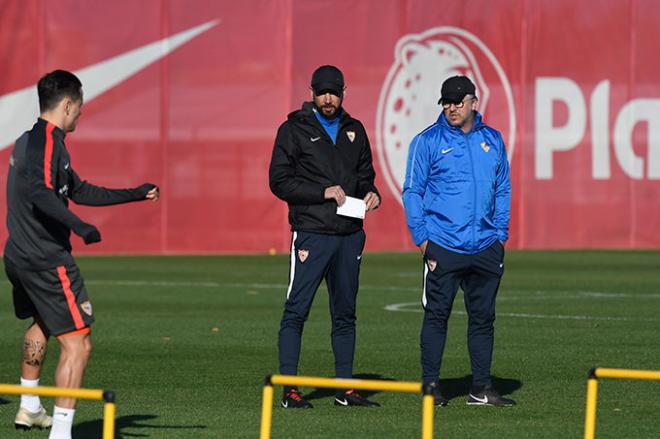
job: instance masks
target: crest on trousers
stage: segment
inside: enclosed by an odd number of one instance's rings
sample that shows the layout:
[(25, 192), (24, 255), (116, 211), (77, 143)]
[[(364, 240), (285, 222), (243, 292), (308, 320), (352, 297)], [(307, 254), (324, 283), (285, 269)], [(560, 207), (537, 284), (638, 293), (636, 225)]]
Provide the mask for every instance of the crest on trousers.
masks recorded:
[(481, 144), (480, 144), (482, 148), (486, 153), (489, 152), (490, 148), (490, 146), (485, 142), (481, 142)]
[(427, 262), (428, 267), (431, 272), (432, 272), (436, 269), (437, 265), (437, 261), (433, 259), (428, 259)]
[(88, 316), (92, 316), (92, 306), (90, 302), (88, 301), (86, 301), (81, 304), (80, 303), (80, 307)]
[(354, 131), (348, 131), (346, 132), (348, 139), (352, 142), (354, 142), (356, 135)]
[(301, 263), (304, 263), (308, 257), (309, 255), (309, 250), (307, 249), (298, 249), (298, 252), (297, 250), (298, 257)]

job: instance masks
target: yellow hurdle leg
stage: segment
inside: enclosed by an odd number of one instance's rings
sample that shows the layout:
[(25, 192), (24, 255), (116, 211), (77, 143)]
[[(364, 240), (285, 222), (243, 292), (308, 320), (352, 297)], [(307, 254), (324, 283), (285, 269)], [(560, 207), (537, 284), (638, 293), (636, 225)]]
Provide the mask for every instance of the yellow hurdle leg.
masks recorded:
[(423, 402), (422, 431), (422, 439), (433, 439), (434, 413), (434, 396), (431, 394), (425, 394), (423, 397)]
[(269, 439), (270, 437), (272, 416), (273, 400), (273, 386), (270, 380), (270, 376), (267, 378), (263, 389), (262, 406), (261, 426), (260, 439)]
[(115, 423), (116, 413), (115, 396), (114, 392), (110, 391), (104, 391), (102, 397), (105, 402), (104, 406), (103, 421), (103, 439), (115, 439)]
[(116, 407), (115, 403), (109, 403), (104, 403), (103, 428), (103, 439), (115, 439), (115, 427)]
[(598, 379), (594, 377), (590, 377), (588, 380), (587, 397), (585, 420), (585, 424), (584, 439), (594, 439), (595, 434), (597, 403), (598, 383)]

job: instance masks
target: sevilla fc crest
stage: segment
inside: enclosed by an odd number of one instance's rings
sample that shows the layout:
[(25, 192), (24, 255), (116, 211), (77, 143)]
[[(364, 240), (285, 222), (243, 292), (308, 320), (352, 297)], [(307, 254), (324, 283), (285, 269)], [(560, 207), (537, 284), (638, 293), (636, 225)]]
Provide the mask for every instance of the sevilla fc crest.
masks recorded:
[(354, 131), (348, 131), (346, 132), (348, 139), (352, 142), (354, 142), (355, 138), (356, 135)]
[(431, 272), (432, 272), (436, 269), (437, 265), (437, 261), (433, 259), (428, 259), (427, 262), (428, 267)]
[(297, 252), (300, 262), (303, 263), (305, 262), (309, 255), (309, 250), (307, 249), (299, 249)]
[(93, 311), (92, 310), (92, 306), (90, 302), (88, 301), (86, 301), (81, 304), (80, 303), (80, 308), (89, 316), (91, 316)]

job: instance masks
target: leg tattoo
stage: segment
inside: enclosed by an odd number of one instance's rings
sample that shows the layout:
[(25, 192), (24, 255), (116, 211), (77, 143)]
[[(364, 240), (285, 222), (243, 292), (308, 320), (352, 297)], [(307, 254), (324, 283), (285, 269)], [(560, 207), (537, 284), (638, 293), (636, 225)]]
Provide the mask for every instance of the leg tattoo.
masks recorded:
[(45, 357), (46, 351), (46, 344), (39, 341), (24, 339), (23, 352), (23, 359), (24, 363), (30, 366), (38, 367), (42, 365)]

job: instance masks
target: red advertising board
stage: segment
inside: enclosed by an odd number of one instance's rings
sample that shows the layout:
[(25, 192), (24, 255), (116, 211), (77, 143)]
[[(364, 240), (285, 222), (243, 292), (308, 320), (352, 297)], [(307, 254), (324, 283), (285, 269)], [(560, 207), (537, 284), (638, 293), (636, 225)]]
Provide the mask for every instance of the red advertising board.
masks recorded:
[[(33, 124), (38, 114), (35, 83), (44, 73), (59, 68), (74, 71), (83, 81), (85, 103), (78, 129), (66, 138), (76, 171), (87, 181), (110, 187), (132, 186), (148, 181), (161, 185), (162, 201), (104, 208), (71, 206), (81, 217), (99, 227), (105, 240), (90, 248), (74, 242), (77, 252), (126, 253), (244, 253), (288, 250), (290, 242), (285, 203), (275, 198), (268, 189), (268, 166), (276, 130), (288, 113), (309, 99), (308, 83), (313, 70), (321, 64), (337, 64), (344, 72), (348, 88), (344, 106), (365, 125), (370, 136), (383, 205), (366, 218), (369, 251), (412, 249), (400, 197), (408, 147), (413, 135), (435, 121), (441, 109), (436, 104), (443, 79), (456, 73), (469, 75), (477, 85), (480, 109), (487, 123), (503, 132), (512, 169), (512, 212), (510, 248), (658, 248), (660, 235), (655, 231), (660, 215), (660, 87), (657, 78), (656, 36), (660, 5), (652, 0), (602, 0), (596, 8), (591, 2), (507, 0), (460, 3), (441, 0), (275, 1), (160, 0), (97, 2), (28, 0), (0, 0), (0, 163), (8, 163), (13, 141)], [(0, 195), (0, 216), (5, 216), (4, 190)], [(7, 166), (0, 166), (0, 182), (6, 179)]]

